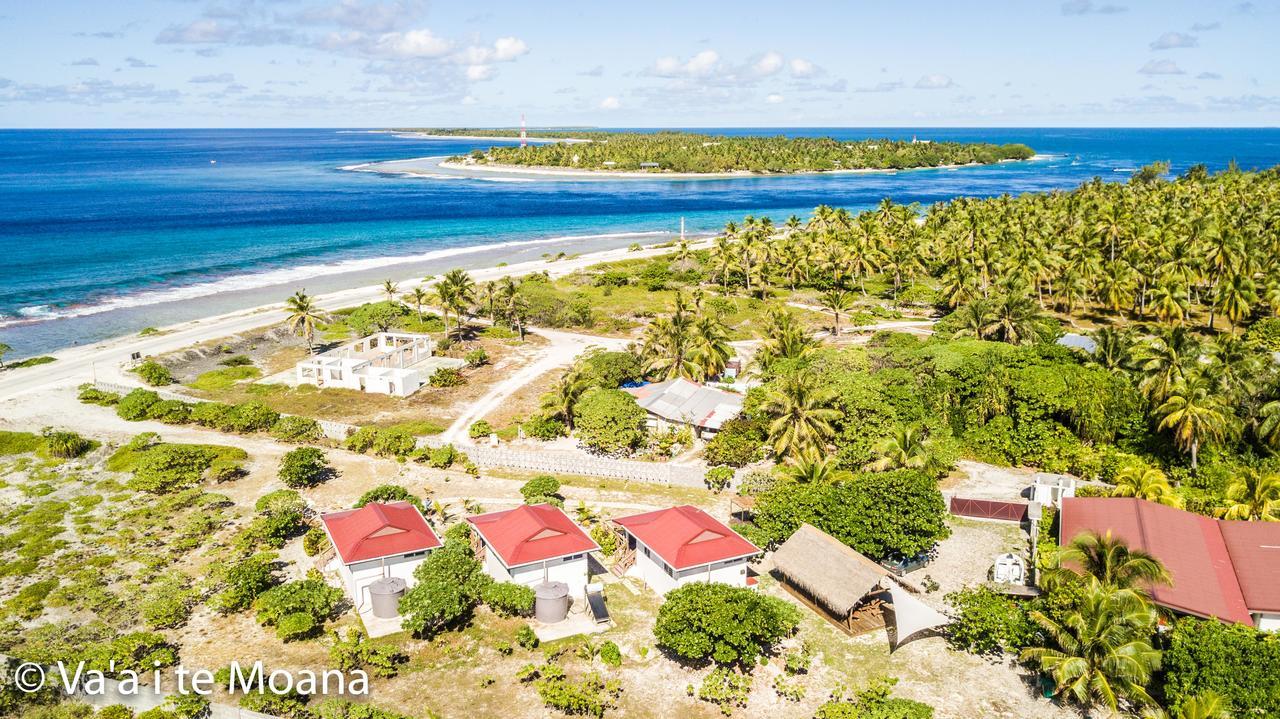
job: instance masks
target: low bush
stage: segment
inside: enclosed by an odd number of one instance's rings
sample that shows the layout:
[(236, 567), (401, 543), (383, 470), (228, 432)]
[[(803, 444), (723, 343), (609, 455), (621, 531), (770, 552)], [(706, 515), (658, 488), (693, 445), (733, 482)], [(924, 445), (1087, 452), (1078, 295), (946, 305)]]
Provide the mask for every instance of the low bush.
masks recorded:
[(531, 627), (527, 625), (523, 625), (517, 631), (515, 637), (516, 643), (521, 647), (528, 650), (536, 649), (539, 645), (540, 641)]
[(496, 613), (503, 617), (520, 616), (529, 616), (532, 612), (535, 599), (534, 591), (529, 587), (511, 582), (495, 582), (488, 584), (482, 591), (480, 599)]
[(704, 477), (704, 482), (708, 488), (717, 493), (721, 492), (729, 486), (735, 474), (733, 468), (726, 466), (718, 466), (709, 468)]
[(120, 399), (120, 395), (114, 393), (101, 391), (95, 388), (91, 385), (86, 385), (81, 386), (78, 396), (78, 400), (84, 403), (93, 404), (101, 406), (114, 406)]
[(1021, 606), (1011, 598), (997, 593), (986, 587), (965, 588), (945, 596), (946, 601), (955, 611), (955, 619), (948, 627), (948, 641), (955, 648), (978, 654), (997, 654), (1003, 652), (1015, 652), (1030, 645), (1036, 634), (1036, 626)]
[(294, 489), (315, 486), (332, 477), (333, 471), (321, 449), (310, 447), (299, 447), (285, 454), (278, 471), (278, 477), (286, 486)]
[(223, 403), (211, 402), (199, 402), (194, 405), (189, 416), (190, 421), (205, 427), (215, 428), (222, 427), (226, 420), (226, 416), (231, 412), (232, 407)]
[(46, 452), (51, 456), (63, 459), (68, 459), (80, 457), (92, 449), (95, 445), (94, 441), (89, 440), (74, 432), (54, 430), (47, 427), (43, 432), (43, 446)]
[(379, 428), (371, 426), (365, 426), (359, 428), (345, 439), (342, 444), (342, 448), (361, 454), (368, 452), (376, 440), (379, 433)]
[(345, 639), (339, 638), (335, 632), (334, 642), (329, 651), (330, 660), (337, 669), (346, 672), (361, 668), (374, 676), (386, 678), (394, 676), (398, 673), (400, 665), (408, 661), (408, 657), (393, 645), (369, 643), (364, 633), (357, 629), (349, 629)]
[(493, 428), (487, 421), (482, 419), (472, 424), (469, 429), (469, 434), (470, 438), (475, 439), (487, 438), (493, 432)]
[(168, 368), (152, 360), (146, 360), (132, 370), (142, 378), (144, 382), (151, 386), (165, 386), (173, 383), (174, 379)]
[(378, 432), (371, 446), (372, 451), (378, 456), (397, 457), (406, 457), (416, 449), (416, 438), (404, 429), (394, 428), (386, 428)]
[(264, 626), (277, 626), (277, 636), (286, 641), (305, 638), (315, 633), (334, 612), (343, 597), (342, 591), (327, 584), (321, 579), (306, 579), (278, 585), (265, 591), (254, 600), (253, 606), (257, 613), (257, 621)]
[(441, 367), (433, 373), (428, 382), (431, 387), (440, 388), (447, 388), (459, 386), (466, 384), (466, 378), (459, 369), (446, 367)]
[(266, 431), (272, 428), (280, 418), (279, 413), (259, 401), (251, 401), (236, 405), (224, 415), (218, 428), (222, 430), (240, 433), (246, 433)]
[(725, 716), (731, 715), (735, 707), (746, 707), (753, 680), (750, 674), (741, 673), (729, 667), (720, 666), (712, 670), (702, 681), (697, 691), (697, 697), (703, 701), (716, 705)]
[(539, 475), (525, 482), (520, 488), (520, 492), (526, 504), (536, 504), (551, 503), (563, 507), (563, 498), (559, 495), (561, 486), (558, 479), (550, 475)]
[(161, 400), (151, 405), (147, 410), (146, 419), (153, 419), (168, 424), (183, 424), (188, 423), (193, 406), (178, 400)]
[(296, 443), (303, 443), (316, 442), (323, 438), (323, 432), (318, 422), (311, 418), (295, 416), (281, 416), (272, 427), (270, 432), (273, 437), (282, 441)]
[(607, 640), (599, 647), (599, 657), (604, 664), (611, 667), (617, 667), (621, 666), (622, 660), (622, 654), (620, 649), (616, 643)]
[(473, 368), (482, 366), (489, 363), (489, 358), (486, 351), (482, 346), (466, 353), (464, 358), (468, 365)]
[(133, 477), (127, 484), (131, 489), (156, 494), (163, 494), (194, 485), (200, 482), (217, 457), (217, 452), (205, 446), (174, 444), (161, 444), (147, 450), (138, 458)]
[[(783, 638), (793, 633), (799, 624), (801, 616), (798, 609), (784, 600), (764, 595), (750, 589), (723, 584), (698, 582), (682, 586), (668, 593), (659, 611), (654, 631), (658, 644), (679, 656), (692, 661), (710, 660), (720, 664), (752, 665), (759, 656)], [(751, 617), (753, 621), (743, 622), (742, 617)]]
[(412, 494), (404, 487), (392, 484), (384, 484), (367, 491), (359, 497), (354, 506), (360, 508), (372, 502), (387, 503), (403, 501), (409, 502), (425, 514), (425, 508), (421, 500)]
[(154, 404), (161, 400), (155, 392), (136, 388), (121, 398), (116, 405), (117, 416), (127, 421), (141, 421), (147, 418), (148, 409)]
[(541, 415), (536, 415), (522, 424), (521, 428), (526, 436), (543, 441), (550, 441), (567, 435), (568, 431), (564, 422), (558, 419)]
[(329, 542), (326, 532), (321, 527), (313, 527), (306, 532), (303, 537), (303, 546), (304, 554), (309, 557), (316, 556), (328, 546)]
[(258, 596), (277, 583), (274, 567), (276, 558), (274, 554), (262, 553), (223, 565), (218, 569), (216, 576), (223, 588), (212, 596), (209, 603), (212, 608), (221, 613), (226, 614), (248, 608)]
[(252, 360), (249, 356), (242, 354), (239, 354), (221, 359), (217, 364), (228, 367), (234, 367), (249, 366), (253, 364)]

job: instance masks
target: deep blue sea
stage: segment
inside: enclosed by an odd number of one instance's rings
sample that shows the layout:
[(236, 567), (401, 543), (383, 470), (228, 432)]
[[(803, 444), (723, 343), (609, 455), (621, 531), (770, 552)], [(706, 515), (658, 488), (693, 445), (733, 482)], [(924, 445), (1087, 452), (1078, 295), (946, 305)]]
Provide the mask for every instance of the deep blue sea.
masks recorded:
[[(819, 175), (716, 180), (532, 181), (433, 179), (344, 171), (341, 167), (374, 161), (462, 153), (490, 142), (412, 138), (362, 131), (324, 129), (0, 131), (0, 341), (13, 346), (15, 358), (281, 298), (299, 287), (321, 292), (388, 277), (402, 280), (459, 266), (472, 267), (539, 257), (544, 252), (593, 250), (661, 238), (629, 233), (675, 233), (683, 216), (690, 232), (708, 232), (749, 213), (783, 220), (792, 213), (804, 216), (820, 203), (862, 209), (884, 198), (926, 204), (962, 195), (984, 196), (1071, 187), (1093, 177), (1122, 182), (1140, 165), (1166, 159), (1177, 173), (1198, 162), (1220, 170), (1233, 160), (1246, 169), (1280, 165), (1280, 129), (1018, 129), (842, 128), (769, 129), (719, 128), (708, 132), (829, 135), (848, 140), (880, 137), (1027, 143), (1048, 159), (995, 166), (877, 174)], [(455, 254), (462, 247), (489, 249)]]

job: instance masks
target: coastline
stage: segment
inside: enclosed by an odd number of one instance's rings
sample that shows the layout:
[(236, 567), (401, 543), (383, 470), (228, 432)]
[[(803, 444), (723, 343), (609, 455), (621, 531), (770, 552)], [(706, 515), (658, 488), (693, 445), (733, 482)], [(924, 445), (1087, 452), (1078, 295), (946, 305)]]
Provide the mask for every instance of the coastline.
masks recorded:
[[(282, 300), (222, 313), (217, 313), (156, 328), (157, 333), (141, 336), (135, 332), (116, 336), (89, 344), (66, 347), (48, 353), (56, 362), (20, 369), (0, 372), (0, 401), (56, 386), (71, 385), (91, 381), (99, 366), (112, 367), (127, 362), (134, 351), (146, 356), (170, 352), (194, 345), (283, 323), (283, 294)], [(541, 258), (508, 265), (498, 264), (467, 270), (476, 282), (496, 280), (504, 276), (518, 277), (545, 271), (553, 277), (559, 277), (601, 262), (650, 257), (669, 253), (671, 249), (665, 242), (648, 245), (637, 251), (622, 247), (587, 252), (571, 258), (550, 262)], [(382, 299), (384, 295), (381, 284), (362, 284), (357, 286), (312, 296), (318, 308), (328, 312)], [(432, 286), (432, 280), (400, 281), (400, 291)], [(702, 246), (707, 239), (694, 239), (690, 245)], [(546, 243), (544, 239), (529, 242)]]
[[(621, 171), (531, 166), (470, 164), (450, 161), (447, 157), (436, 163), (442, 156), (433, 156), (364, 163), (339, 167), (340, 170), (440, 179), (459, 177), (478, 179), (505, 179), (509, 181), (543, 179), (642, 180), (691, 180), (744, 179), (826, 175), (861, 175), (866, 174), (891, 175), (906, 172), (984, 167), (1017, 162), (1028, 162), (1050, 159), (1054, 156), (1038, 154), (1024, 160), (1001, 160), (995, 163), (950, 164), (924, 167), (904, 168), (857, 168), (833, 170), (817, 170), (788, 173), (766, 173), (747, 171), (716, 172), (710, 173)], [(412, 165), (426, 163), (426, 167)]]

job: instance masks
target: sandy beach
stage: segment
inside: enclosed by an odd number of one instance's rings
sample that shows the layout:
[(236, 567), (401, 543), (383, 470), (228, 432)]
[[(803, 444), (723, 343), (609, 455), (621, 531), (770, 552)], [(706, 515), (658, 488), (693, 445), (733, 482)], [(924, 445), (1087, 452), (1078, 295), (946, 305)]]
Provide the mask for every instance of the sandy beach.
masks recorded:
[[(0, 372), (0, 402), (58, 387), (72, 386), (119, 374), (121, 366), (136, 352), (144, 357), (174, 351), (193, 345), (281, 323), (285, 318), (282, 301), (156, 328), (158, 332), (145, 336), (130, 334), (87, 345), (65, 348), (49, 354), (56, 359), (52, 363)], [(601, 262), (648, 257), (671, 252), (670, 246), (651, 245), (639, 250), (620, 248), (592, 252), (553, 262), (541, 259), (502, 266), (491, 266), (468, 271), (475, 281), (480, 282), (547, 271), (552, 277), (559, 277)], [(316, 295), (312, 297), (321, 310), (333, 311), (383, 299), (384, 294), (380, 284), (372, 284)], [(400, 282), (401, 293), (418, 286), (429, 287), (433, 282)]]

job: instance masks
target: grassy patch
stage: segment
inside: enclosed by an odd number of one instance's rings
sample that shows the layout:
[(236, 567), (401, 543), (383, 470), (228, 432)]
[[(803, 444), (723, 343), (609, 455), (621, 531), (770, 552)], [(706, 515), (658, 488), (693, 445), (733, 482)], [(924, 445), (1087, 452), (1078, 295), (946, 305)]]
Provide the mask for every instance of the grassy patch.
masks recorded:
[[(136, 469), (141, 458), (145, 453), (161, 446), (179, 446), (175, 443), (158, 443), (142, 449), (132, 448), (127, 445), (120, 448), (107, 459), (105, 466), (107, 470), (115, 472), (131, 472)], [(241, 462), (248, 458), (247, 452), (241, 448), (222, 445), (202, 444), (188, 444), (180, 446), (201, 448), (212, 451), (216, 455), (213, 463), (226, 462)]]
[(427, 436), (440, 434), (445, 431), (446, 427), (431, 421), (425, 420), (416, 420), (401, 422), (385, 426), (386, 429), (400, 430), (416, 436)]
[(43, 446), (43, 438), (39, 435), (32, 433), (4, 431), (0, 431), (0, 456), (4, 456), (31, 453), (35, 452)]
[(192, 388), (204, 391), (219, 391), (228, 389), (237, 383), (261, 377), (261, 371), (256, 367), (249, 365), (226, 367), (205, 372), (187, 384)]
[(49, 356), (37, 356), (6, 364), (5, 369), (18, 369), (46, 364), (56, 361), (56, 358)]

